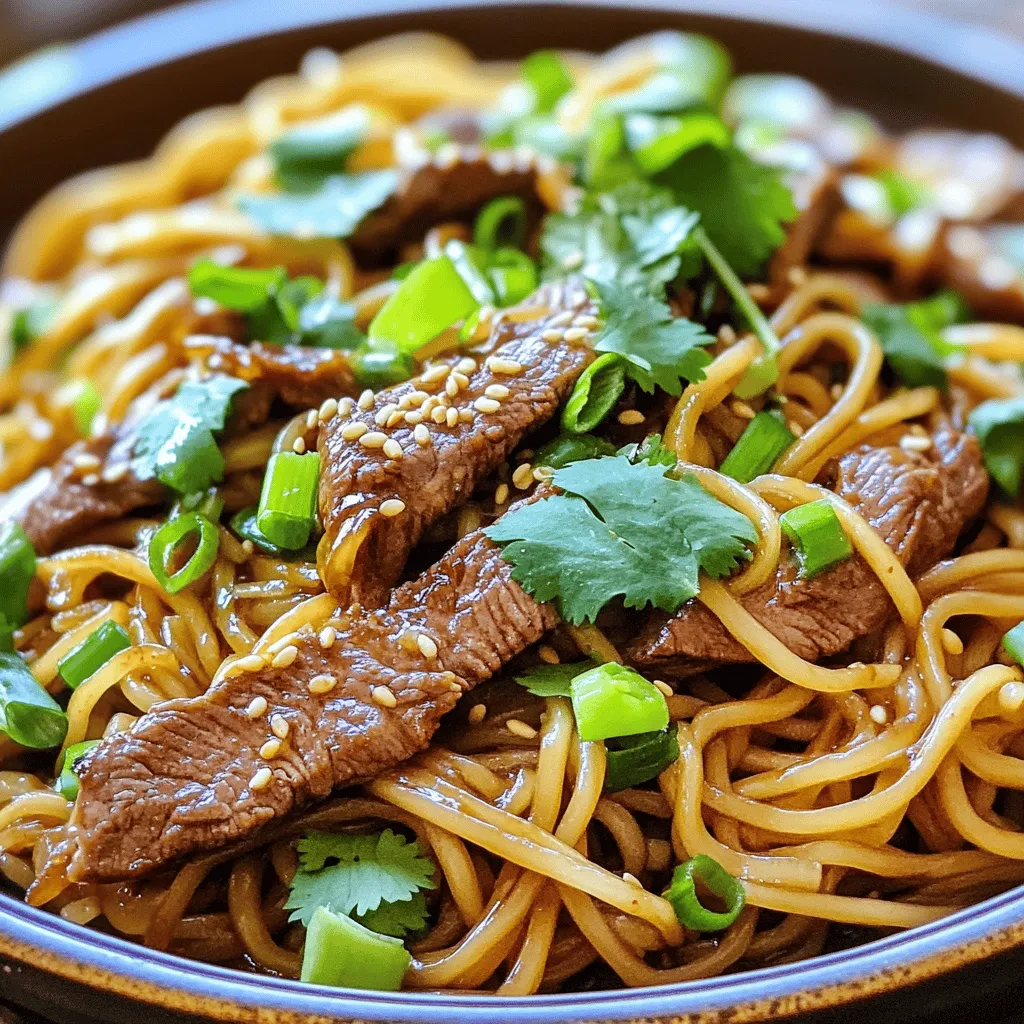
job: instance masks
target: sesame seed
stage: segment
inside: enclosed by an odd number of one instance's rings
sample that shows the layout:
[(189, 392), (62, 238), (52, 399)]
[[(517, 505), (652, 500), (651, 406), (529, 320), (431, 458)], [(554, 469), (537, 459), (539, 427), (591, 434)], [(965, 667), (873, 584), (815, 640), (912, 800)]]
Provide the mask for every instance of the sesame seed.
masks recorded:
[(645, 415), (638, 410), (632, 409), (628, 409), (620, 413), (617, 418), (619, 423), (623, 425), (637, 425), (643, 423), (645, 419)]
[(246, 714), (248, 718), (253, 719), (259, 718), (266, 713), (268, 706), (266, 699), (262, 696), (257, 696), (252, 699), (246, 709)]
[(401, 445), (395, 438), (389, 438), (382, 446), (383, 453), (390, 459), (401, 459), (404, 453)]
[(456, 397), (460, 389), (459, 385), (454, 375), (450, 375), (447, 379), (445, 385), (445, 392), (451, 397)]
[(328, 692), (334, 688), (337, 684), (337, 679), (333, 676), (329, 674), (318, 674), (309, 681), (308, 687), (310, 692), (314, 694), (323, 694)]
[(397, 706), (397, 699), (394, 693), (388, 687), (381, 685), (372, 687), (371, 694), (374, 701), (384, 707), (393, 708)]
[(552, 317), (549, 322), (552, 327), (564, 327), (571, 323), (574, 315), (566, 310)]
[(266, 656), (272, 657), (288, 646), (297, 644), (301, 639), (299, 631), (291, 631), (273, 642), (266, 650)]
[(408, 425), (413, 426), (420, 424), (423, 420), (423, 413), (416, 411), (411, 411), (406, 413), (405, 414), (405, 421)]
[(887, 709), (883, 705), (875, 704), (870, 707), (869, 711), (869, 715), (873, 722), (877, 724), (886, 724), (888, 717)]
[(493, 398), (485, 397), (480, 397), (475, 400), (474, 407), (479, 411), (486, 414), (497, 412), (500, 407), (500, 403)]
[[(350, 415), (355, 407), (355, 401), (350, 397), (346, 396), (337, 402), (337, 416), (346, 417)], [(333, 400), (329, 398), (325, 404), (329, 404)]]
[(457, 370), (452, 373), (451, 377), (457, 384), (460, 389), (466, 389), (469, 385), (469, 378), (463, 373)]
[(438, 648), (436, 642), (430, 637), (425, 634), (420, 634), (417, 638), (417, 645), (421, 653), (425, 658), (430, 659), (436, 658), (438, 653)]
[(494, 499), (496, 505), (502, 505), (507, 502), (509, 494), (509, 488), (507, 484), (503, 483), (496, 488)]
[(87, 486), (96, 486), (100, 481), (99, 475), (95, 473), (90, 473), (82, 478), (82, 483)]
[(947, 628), (943, 628), (941, 635), (942, 646), (946, 652), (954, 655), (958, 655), (962, 653), (964, 649), (963, 641), (955, 632)]
[(368, 388), (361, 393), (357, 403), (359, 408), (365, 411), (372, 407), (374, 400), (374, 392)]
[(265, 666), (266, 662), (263, 657), (257, 654), (252, 654), (241, 657), (233, 663), (233, 668), (240, 673), (262, 670)]
[(393, 427), (404, 420), (406, 414), (400, 410), (395, 410), (389, 417), (385, 425), (389, 428)]
[(307, 413), (305, 423), (307, 430), (311, 430), (317, 425), (318, 419), (318, 409), (310, 409)]
[(290, 645), (285, 647), (274, 656), (271, 665), (275, 668), (284, 668), (289, 666), (296, 660), (298, 653), (298, 648), (293, 645)]
[(360, 421), (355, 421), (345, 425), (341, 431), (342, 438), (346, 440), (354, 440), (359, 438), (369, 430), (368, 426), (364, 423)]
[(379, 410), (374, 417), (375, 423), (379, 426), (384, 425), (393, 413), (398, 410), (398, 406), (393, 403), (388, 403)]
[(431, 442), (429, 430), (425, 424), (421, 423), (415, 426), (413, 433), (414, 439), (419, 446), (426, 446)]
[(570, 327), (565, 330), (564, 335), (564, 339), (569, 342), (579, 341), (585, 339), (590, 333), (586, 328), (580, 327)]
[(77, 469), (83, 471), (91, 471), (99, 468), (101, 464), (100, 458), (90, 453), (79, 453), (72, 458), (72, 465)]
[(653, 683), (666, 697), (670, 697), (674, 696), (674, 691), (670, 685), (661, 680), (655, 679)]
[(437, 424), (445, 423), (447, 415), (447, 409), (442, 406), (438, 406), (432, 410), (430, 416), (432, 421)]
[(520, 490), (525, 490), (532, 484), (533, 480), (532, 465), (529, 463), (524, 463), (517, 467), (512, 476), (512, 481), (516, 488)]
[(101, 478), (104, 482), (110, 483), (114, 483), (122, 479), (125, 475), (128, 468), (127, 463), (121, 463), (106, 468), (102, 471)]
[(792, 420), (787, 423), (788, 429), (797, 437), (802, 437), (805, 431), (803, 427), (798, 423)]
[(523, 367), (521, 363), (517, 361), (496, 356), (491, 356), (486, 361), (486, 367), (495, 373), (514, 376), (522, 373)]
[(420, 379), (424, 383), (436, 383), (447, 377), (450, 371), (450, 367), (444, 364), (438, 364), (438, 365), (430, 367), (422, 374)]
[(388, 518), (397, 516), (405, 510), (406, 506), (405, 502), (399, 499), (387, 499), (381, 504), (380, 509), (381, 514)]
[[(327, 422), (335, 416), (339, 411), (340, 406), (338, 400), (333, 398), (327, 398), (321, 405), (318, 412), (318, 419), (322, 422)], [(350, 404), (351, 408), (351, 400), (348, 400)]]
[(252, 541), (248, 539), (242, 541), (242, 545), (243, 552), (247, 555), (252, 555), (255, 549), (255, 547)]
[(528, 724), (518, 719), (512, 718), (506, 721), (506, 727), (509, 732), (520, 738), (529, 740), (537, 738), (537, 730)]
[(477, 364), (475, 360), (469, 357), (464, 357), (455, 364), (455, 370), (462, 374), (466, 374), (474, 372), (477, 368)]
[(306, 443), (303, 437), (299, 436), (293, 441), (292, 448), (293, 452), (300, 455), (305, 454), (306, 450)]
[(563, 340), (564, 335), (564, 331), (554, 328), (548, 328), (541, 332), (540, 336), (544, 341), (551, 342), (557, 342)]
[(417, 634), (411, 630), (403, 630), (397, 637), (398, 644), (406, 651), (412, 653), (418, 651)]
[(550, 645), (541, 645), (538, 649), (538, 654), (542, 661), (550, 665), (559, 664), (561, 660), (559, 654)]
[(458, 411), (458, 418), (460, 422), (468, 423), (472, 421), (473, 417), (473, 413), (471, 409), (463, 408)]
[(623, 873), (622, 878), (629, 884), (639, 888), (643, 888), (642, 884), (636, 876), (627, 871)]
[(487, 715), (487, 706), (479, 702), (471, 708), (468, 714), (468, 721), (472, 724), (476, 725), (481, 723)]
[(735, 399), (731, 404), (730, 408), (734, 415), (743, 419), (752, 420), (756, 415), (755, 410), (747, 403), (739, 399)]
[(329, 649), (335, 642), (337, 635), (336, 629), (332, 626), (326, 626), (320, 633), (318, 639), (322, 648)]
[(290, 729), (290, 725), (287, 719), (279, 714), (271, 715), (270, 722), (270, 728), (275, 737), (281, 740), (287, 739)]
[(266, 741), (260, 748), (259, 752), (261, 757), (266, 760), (272, 760), (280, 753), (282, 746), (281, 739), (273, 738)]
[(497, 400), (502, 400), (508, 398), (510, 394), (509, 388), (501, 384), (491, 384), (485, 389), (484, 396)]
[(457, 425), (459, 421), (459, 410), (453, 407), (446, 410), (446, 423), (448, 427), (453, 427)]
[(265, 789), (272, 780), (272, 772), (269, 767), (263, 766), (251, 777), (249, 785), (251, 790), (258, 791)]
[(582, 327), (593, 329), (597, 327), (599, 323), (598, 317), (589, 314), (580, 314), (575, 317), (573, 321), (573, 326)]
[(382, 448), (388, 439), (387, 435), (378, 431), (371, 431), (362, 435), (359, 439), (359, 443), (365, 447), (372, 449), (378, 449)]
[(932, 445), (932, 441), (930, 437), (924, 437), (912, 434), (902, 436), (899, 442), (900, 447), (905, 451), (918, 452), (923, 452), (928, 450)]

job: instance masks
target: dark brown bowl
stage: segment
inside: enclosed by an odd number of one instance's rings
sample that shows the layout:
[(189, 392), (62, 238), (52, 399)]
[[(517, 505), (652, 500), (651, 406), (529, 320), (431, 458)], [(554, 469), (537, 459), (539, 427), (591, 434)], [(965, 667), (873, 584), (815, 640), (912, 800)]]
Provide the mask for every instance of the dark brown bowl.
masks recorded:
[[(540, 45), (602, 50), (628, 37), (670, 26), (709, 33), (730, 48), (741, 71), (774, 70), (806, 75), (837, 97), (898, 124), (944, 124), (997, 132), (1024, 146), (1024, 47), (982, 30), (882, 4), (843, 0), (722, 0), (540, 5), (442, 0), (426, 11), (414, 0), (214, 0), (143, 19), (86, 40), (71, 51), (79, 72), (73, 86), (40, 109), (0, 122), (0, 238), (46, 189), (79, 170), (145, 155), (177, 120), (198, 108), (238, 100), (258, 80), (293, 69), (311, 46), (347, 47), (396, 32), (424, 28), (453, 36), (484, 57), (516, 57)], [(702, 1024), (767, 1021), (942, 1021), (1024, 1019), (1020, 1001), (1024, 963), (1024, 891), (1018, 889), (921, 928), (800, 963), (654, 989), (574, 993), (518, 999), (421, 993), (371, 994), (310, 987), (186, 961), (76, 926), (0, 893), (0, 1000), (11, 1000), (60, 1023), (155, 1024), (182, 1020), (307, 1024), (360, 1020), (482, 1024), (673, 1020)]]

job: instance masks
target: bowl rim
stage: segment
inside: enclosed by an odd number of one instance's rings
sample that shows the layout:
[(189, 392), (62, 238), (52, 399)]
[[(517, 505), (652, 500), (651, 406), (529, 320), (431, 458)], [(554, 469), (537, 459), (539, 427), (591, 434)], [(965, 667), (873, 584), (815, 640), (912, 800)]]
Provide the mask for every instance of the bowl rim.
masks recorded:
[[(505, 1024), (511, 1011), (526, 1024), (553, 1024), (566, 1020), (663, 1019), (708, 1024), (724, 1019), (754, 1021), (836, 1007), (944, 974), (1024, 944), (1024, 887), (1019, 887), (934, 922), (849, 949), (794, 963), (653, 988), (506, 998), (475, 994), (401, 992), (393, 994), (322, 988), (188, 960), (80, 926), (0, 893), (0, 956), (110, 994), (219, 1021), (272, 1021), (276, 1024), (328, 1024), (339, 1020), (394, 1021), (448, 1024), (453, 1014), (472, 1024)], [(555, 8), (624, 8), (683, 15), (691, 14), (788, 27), (885, 47), (1024, 99), (1024, 44), (989, 29), (910, 8), (901, 9), (873, 0), (847, 5), (815, 5), (796, 0), (704, 0), (434, 0), (433, 11), (527, 7), (539, 14)], [(0, 119), (0, 133), (117, 80), (197, 54), (292, 30), (422, 11), (422, 0), (322, 0), (311, 10), (273, 0), (204, 0), (134, 19), (70, 44), (78, 73), (73, 86)], [(951, 33), (956, 33), (957, 47), (947, 46)]]

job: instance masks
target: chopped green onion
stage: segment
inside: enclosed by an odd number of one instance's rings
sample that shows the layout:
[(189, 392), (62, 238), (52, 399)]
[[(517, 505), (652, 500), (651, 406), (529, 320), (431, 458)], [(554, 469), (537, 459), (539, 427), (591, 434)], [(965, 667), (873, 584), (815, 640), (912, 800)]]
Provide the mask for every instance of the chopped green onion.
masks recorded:
[(680, 754), (676, 729), (671, 724), (666, 730), (606, 740), (606, 770), (604, 788), (606, 792), (613, 792), (639, 785), (656, 777), (679, 758)]
[(488, 251), (504, 246), (521, 247), (525, 239), (527, 223), (526, 205), (522, 199), (517, 196), (505, 196), (490, 201), (482, 209), (475, 221), (473, 237), (474, 244)]
[(607, 191), (636, 176), (634, 161), (625, 152), (625, 135), (622, 117), (612, 114), (603, 114), (595, 119), (587, 138), (583, 161), (583, 178), (591, 189)]
[(881, 184), (892, 213), (895, 217), (900, 217), (926, 202), (930, 195), (929, 189), (924, 185), (891, 168), (883, 168), (871, 176)]
[(571, 681), (570, 692), (580, 738), (585, 741), (601, 740), (663, 730), (669, 725), (669, 712), (664, 694), (653, 684), (628, 667), (614, 663), (608, 663), (580, 674)]
[(545, 444), (537, 451), (533, 461), (534, 465), (547, 466), (553, 469), (559, 469), (577, 461), (615, 455), (616, 451), (615, 447), (603, 439), (590, 434), (562, 434)]
[(295, 550), (306, 546), (315, 520), (320, 458), (317, 453), (298, 454), (290, 452), (279, 452), (271, 457), (264, 477), (257, 517), (258, 530), (269, 540), (283, 549)]
[(1006, 633), (1002, 640), (1002, 645), (1006, 652), (1018, 662), (1024, 668), (1024, 622), (1021, 622)]
[(491, 284), (486, 273), (487, 267), (487, 258), (485, 253), (474, 246), (468, 245), (456, 239), (452, 239), (444, 246), (444, 253), (450, 260), (478, 304), (491, 304), (495, 302), (495, 295)]
[(244, 540), (250, 540), (257, 547), (269, 554), (277, 556), (286, 553), (284, 549), (269, 541), (258, 528), (257, 521), (258, 507), (254, 505), (242, 509), (232, 517), (230, 524), (233, 531)]
[(308, 926), (302, 963), (301, 981), (312, 984), (383, 991), (397, 991), (412, 960), (400, 939), (374, 932), (346, 915), (337, 914), (320, 905), (314, 912)]
[(509, 306), (521, 301), (535, 290), (538, 280), (536, 265), (525, 253), (518, 249), (506, 247), (494, 250), (488, 268), (488, 275), (493, 286), (497, 304), (502, 307)]
[(0, 652), (0, 731), (21, 746), (32, 749), (48, 749), (62, 744), (67, 729), (67, 718), (65, 713), (38, 681), (16, 652)]
[(760, 411), (748, 424), (740, 438), (719, 467), (719, 472), (744, 484), (769, 471), (783, 451), (795, 441), (795, 437), (779, 416)]
[(10, 520), (0, 523), (0, 615), (10, 627), (17, 628), (24, 624), (28, 619), (27, 603), (30, 586), (36, 570), (36, 556), (35, 549), (20, 523)]
[(542, 49), (531, 54), (522, 62), (520, 70), (522, 76), (531, 88), (535, 98), (534, 111), (541, 114), (550, 112), (561, 97), (573, 88), (574, 81), (571, 73), (557, 52)]
[(73, 744), (65, 750), (61, 770), (56, 781), (55, 789), (69, 801), (74, 802), (77, 798), (79, 791), (80, 780), (75, 768), (76, 762), (82, 758), (85, 753), (99, 745), (101, 740), (95, 739)]
[(415, 363), (412, 356), (383, 345), (377, 346), (365, 346), (355, 353), (352, 364), (356, 382), (361, 389), (368, 387), (375, 390), (408, 380), (415, 371)]
[(83, 436), (88, 436), (91, 430), (92, 422), (102, 406), (102, 395), (89, 379), (81, 378), (68, 385), (67, 396), (69, 400), (78, 433)]
[(463, 343), (467, 343), (473, 338), (480, 323), (481, 313), (481, 307), (476, 310), (468, 316), (462, 325), (459, 330), (459, 340)]
[(693, 236), (749, 326), (761, 342), (764, 350), (762, 354), (755, 358), (733, 392), (739, 397), (745, 399), (757, 396), (767, 390), (778, 378), (778, 365), (777, 358), (780, 342), (769, 322), (731, 267), (707, 235), (703, 228), (698, 226), (693, 232)]
[(298, 314), (298, 332), (302, 344), (311, 347), (345, 350), (356, 349), (366, 338), (355, 322), (355, 307), (322, 291), (303, 305)]
[(254, 269), (224, 266), (203, 258), (193, 264), (188, 273), (189, 286), (194, 296), (210, 298), (224, 307), (247, 313), (257, 312), (265, 305), (269, 296), (288, 280), (286, 269), (280, 266), (269, 269)]
[(299, 125), (282, 135), (269, 146), (269, 152), (275, 163), (278, 181), (283, 188), (292, 191), (303, 191), (318, 187), (326, 177), (343, 170), (347, 158), (365, 138), (370, 125), (370, 113), (364, 106), (352, 105), (332, 115)]
[(618, 353), (605, 353), (592, 362), (579, 378), (562, 413), (561, 424), (566, 431), (576, 434), (587, 433), (597, 427), (613, 408), (625, 389), (626, 364)]
[(403, 354), (413, 354), (451, 325), (468, 316), (480, 305), (449, 257), (444, 255), (422, 261), (402, 282), (371, 322), (368, 332), (372, 347), (389, 347)]
[(830, 502), (826, 498), (816, 501), (790, 509), (779, 518), (780, 525), (795, 549), (800, 567), (799, 574), (801, 578), (812, 577), (833, 565), (850, 557), (854, 551)]
[[(168, 521), (155, 533), (150, 542), (148, 554), (149, 567), (157, 581), (166, 593), (175, 594), (202, 577), (214, 565), (219, 545), (219, 534), (216, 526), (198, 512), (188, 512)], [(169, 571), (171, 561), (179, 544), (194, 533), (198, 537), (194, 552), (180, 569), (172, 575)]]
[[(745, 902), (745, 890), (742, 884), (730, 875), (712, 858), (703, 854), (699, 854), (675, 868), (670, 886), (662, 894), (673, 907), (680, 922), (685, 928), (698, 932), (719, 931), (732, 925), (740, 914)], [(723, 901), (727, 909), (723, 913), (710, 910), (699, 901), (696, 891), (696, 884), (699, 880), (701, 885)]]
[(56, 296), (44, 295), (30, 305), (15, 312), (11, 322), (11, 339), (15, 353), (26, 347), (49, 329), (55, 318), (60, 304)]
[(67, 654), (58, 661), (57, 669), (60, 676), (71, 689), (75, 689), (93, 675), (115, 655), (131, 646), (130, 637), (122, 627), (113, 621), (108, 620), (102, 624)]
[(630, 114), (623, 120), (626, 142), (636, 161), (646, 174), (654, 175), (670, 166), (684, 154), (697, 146), (708, 144), (721, 148), (728, 146), (730, 141), (730, 130), (718, 116), (709, 112), (697, 110), (681, 116), (656, 116), (645, 113)]
[(219, 522), (224, 509), (225, 501), (215, 486), (207, 489), (182, 496), (173, 504), (169, 515), (171, 519), (188, 512), (198, 512), (213, 523)]

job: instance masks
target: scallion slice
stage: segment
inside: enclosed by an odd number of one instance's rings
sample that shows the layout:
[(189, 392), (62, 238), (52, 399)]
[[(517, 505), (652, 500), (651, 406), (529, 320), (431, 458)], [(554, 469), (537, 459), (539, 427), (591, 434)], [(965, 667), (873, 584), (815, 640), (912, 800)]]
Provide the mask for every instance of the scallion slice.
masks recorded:
[(257, 523), (258, 507), (254, 505), (242, 509), (232, 517), (230, 524), (233, 531), (244, 540), (249, 540), (257, 547), (267, 553), (275, 556), (285, 554), (285, 550), (267, 539), (259, 529)]
[(321, 905), (314, 912), (307, 929), (301, 972), (301, 981), (311, 984), (385, 991), (397, 991), (412, 960), (400, 939), (370, 930), (348, 916), (335, 913)]
[(646, 174), (654, 175), (673, 164), (688, 151), (698, 146), (708, 144), (721, 148), (730, 145), (730, 130), (718, 116), (710, 112), (697, 110), (678, 116), (657, 116), (646, 113), (628, 114), (624, 120), (626, 142), (636, 161)]
[[(662, 894), (673, 907), (680, 922), (686, 928), (697, 932), (719, 931), (732, 925), (740, 914), (745, 902), (745, 890), (741, 883), (730, 875), (712, 858), (703, 854), (699, 854), (688, 861), (676, 867), (669, 887)], [(701, 903), (696, 892), (697, 881), (705, 888), (724, 902), (727, 910), (721, 912), (710, 910)]]
[(579, 674), (571, 681), (570, 692), (580, 738), (585, 741), (600, 740), (663, 730), (669, 725), (669, 712), (664, 694), (653, 684), (628, 667), (613, 663), (609, 663)]
[(78, 433), (84, 437), (89, 435), (94, 417), (100, 410), (102, 406), (102, 397), (93, 383), (89, 379), (81, 378), (67, 384), (66, 390), (62, 389), (62, 393), (67, 396)]
[(826, 498), (790, 509), (779, 518), (780, 525), (793, 546), (800, 566), (799, 574), (801, 578), (812, 577), (852, 555), (853, 549), (831, 504)]
[(507, 196), (493, 199), (485, 205), (477, 217), (474, 226), (473, 242), (486, 251), (492, 251), (502, 246), (521, 247), (525, 239), (527, 223), (526, 206), (523, 200), (516, 196)]
[(55, 789), (69, 801), (74, 802), (77, 798), (79, 790), (80, 780), (75, 768), (76, 762), (82, 758), (85, 753), (99, 745), (100, 740), (95, 739), (81, 742), (72, 745), (65, 750), (61, 770), (56, 781)]
[(363, 141), (370, 127), (370, 114), (365, 106), (351, 105), (332, 115), (296, 126), (271, 143), (269, 151), (275, 164), (279, 183), (288, 190), (301, 191), (318, 187), (326, 177), (343, 170), (348, 156)]
[(613, 792), (639, 785), (656, 777), (679, 758), (679, 747), (675, 726), (669, 725), (666, 730), (606, 740), (606, 772), (604, 784), (605, 791)]
[(487, 255), (475, 246), (469, 245), (457, 239), (451, 239), (444, 247), (444, 253), (451, 262), (478, 304), (493, 304), (496, 299), (495, 293), (487, 274)]
[(38, 681), (16, 652), (0, 652), (0, 731), (22, 746), (32, 749), (47, 749), (58, 746), (62, 743), (67, 730), (67, 718), (65, 713)]
[(256, 523), (259, 530), (270, 542), (284, 549), (294, 550), (304, 547), (308, 541), (315, 520), (320, 458), (317, 453), (298, 454), (290, 452), (279, 452), (271, 457), (264, 477)]
[(521, 301), (534, 291), (537, 286), (538, 278), (536, 264), (521, 250), (505, 246), (493, 252), (487, 271), (495, 296), (497, 304), (502, 307), (509, 306)]
[(521, 63), (521, 75), (532, 89), (535, 97), (534, 113), (549, 113), (561, 97), (573, 87), (574, 81), (571, 73), (561, 58), (555, 51), (541, 50), (531, 54)]
[[(175, 594), (202, 577), (214, 565), (219, 545), (219, 534), (216, 526), (204, 516), (197, 512), (188, 512), (168, 521), (155, 533), (150, 542), (148, 554), (149, 567), (157, 581), (167, 594)], [(172, 574), (169, 570), (175, 552), (179, 545), (192, 535), (196, 536), (196, 545), (192, 554), (181, 568)]]
[(1024, 622), (1021, 622), (1006, 633), (1002, 640), (1002, 645), (1006, 652), (1018, 662), (1024, 668)]
[(733, 448), (719, 467), (720, 472), (744, 484), (769, 471), (783, 451), (795, 441), (795, 437), (780, 418), (770, 413), (760, 412), (749, 423)]
[(119, 652), (131, 646), (130, 638), (125, 630), (115, 622), (108, 620), (102, 624), (58, 662), (58, 674), (71, 689), (75, 689), (90, 677)]
[(618, 353), (605, 353), (592, 362), (579, 378), (562, 413), (561, 422), (563, 429), (574, 434), (588, 433), (597, 427), (613, 408), (625, 389), (626, 367), (623, 358)]
[(415, 363), (412, 357), (380, 342), (379, 346), (365, 346), (355, 353), (352, 364), (356, 382), (360, 388), (370, 388), (375, 390), (408, 380), (415, 371)]
[(21, 524), (9, 519), (0, 524), (0, 617), (13, 629), (24, 624), (28, 617), (27, 604), (29, 589), (36, 570), (36, 553)]
[(224, 307), (246, 313), (258, 312), (265, 305), (269, 297), (289, 279), (284, 266), (267, 269), (255, 269), (225, 266), (203, 258), (193, 264), (188, 273), (188, 282), (193, 295), (212, 299)]

